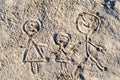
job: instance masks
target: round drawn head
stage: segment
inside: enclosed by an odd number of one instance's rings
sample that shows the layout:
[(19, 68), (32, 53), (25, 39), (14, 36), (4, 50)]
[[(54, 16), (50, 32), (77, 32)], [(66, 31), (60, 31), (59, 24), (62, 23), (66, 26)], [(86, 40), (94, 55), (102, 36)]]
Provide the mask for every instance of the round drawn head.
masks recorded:
[(81, 33), (85, 34), (89, 33), (90, 30), (94, 31), (92, 32), (94, 33), (98, 28), (100, 24), (100, 20), (98, 16), (94, 14), (90, 13), (82, 12), (84, 13), (81, 13), (79, 14), (77, 19), (76, 22), (77, 28)]
[(60, 34), (55, 34), (54, 36), (54, 40), (56, 44), (64, 47), (65, 48), (68, 44), (70, 40), (71, 36), (70, 38), (70, 34), (62, 33), (58, 33)]
[(41, 29), (41, 26), (39, 21), (37, 20), (28, 20), (28, 22), (27, 20), (23, 26), (24, 33), (25, 31), (27, 35), (31, 37)]

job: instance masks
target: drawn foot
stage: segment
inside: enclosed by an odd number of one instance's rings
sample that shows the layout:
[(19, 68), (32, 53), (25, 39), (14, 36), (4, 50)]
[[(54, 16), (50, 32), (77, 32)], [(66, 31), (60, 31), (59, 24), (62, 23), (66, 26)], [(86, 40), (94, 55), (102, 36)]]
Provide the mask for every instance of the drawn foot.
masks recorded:
[(74, 70), (72, 72), (72, 77), (76, 77), (81, 73), (84, 71), (84, 66), (85, 62), (80, 62), (82, 63), (76, 63), (74, 67)]
[(99, 70), (103, 71), (107, 71), (107, 67), (100, 66), (102, 65), (90, 54), (89, 55), (90, 59), (94, 62), (95, 62), (97, 67), (98, 67)]
[(31, 71), (34, 75), (35, 74), (39, 73), (39, 64), (36, 62), (31, 62)]
[(84, 76), (81, 74), (79, 74), (80, 80), (85, 80)]

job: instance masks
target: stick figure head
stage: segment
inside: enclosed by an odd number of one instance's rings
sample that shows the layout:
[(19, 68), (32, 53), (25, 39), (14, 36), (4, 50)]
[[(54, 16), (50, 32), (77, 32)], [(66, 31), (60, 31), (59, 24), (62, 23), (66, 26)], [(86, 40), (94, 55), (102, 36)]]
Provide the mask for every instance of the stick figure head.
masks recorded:
[(29, 37), (31, 37), (41, 29), (40, 22), (37, 20), (28, 20), (28, 22), (27, 20), (23, 26), (24, 33), (25, 31), (26, 33)]
[(64, 47), (65, 48), (68, 44), (70, 40), (70, 38), (71, 38), (69, 34), (63, 33), (58, 33), (60, 34), (55, 34), (54, 36), (54, 40), (56, 44)]
[(79, 14), (77, 19), (76, 22), (77, 28), (81, 33), (85, 34), (89, 33), (90, 30), (94, 31), (92, 32), (94, 33), (98, 28), (100, 24), (100, 20), (98, 16), (94, 14), (85, 12)]

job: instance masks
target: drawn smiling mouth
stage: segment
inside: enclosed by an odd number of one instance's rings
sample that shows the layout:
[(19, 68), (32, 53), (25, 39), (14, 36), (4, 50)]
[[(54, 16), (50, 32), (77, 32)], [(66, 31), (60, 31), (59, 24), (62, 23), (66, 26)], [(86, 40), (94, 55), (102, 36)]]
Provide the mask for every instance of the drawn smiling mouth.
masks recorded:
[(85, 27), (89, 28), (89, 25), (83, 24)]

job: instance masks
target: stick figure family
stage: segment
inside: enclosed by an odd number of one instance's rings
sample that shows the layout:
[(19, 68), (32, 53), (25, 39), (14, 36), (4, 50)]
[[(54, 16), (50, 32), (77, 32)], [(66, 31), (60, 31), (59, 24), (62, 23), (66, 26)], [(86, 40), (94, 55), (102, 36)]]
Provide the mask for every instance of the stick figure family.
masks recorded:
[[(46, 62), (45, 56), (44, 56), (42, 47), (47, 47), (47, 44), (41, 42), (37, 42), (34, 38), (35, 35), (40, 31), (42, 27), (41, 26), (41, 22), (40, 24), (39, 20), (33, 19), (35, 20), (30, 20), (26, 21), (24, 25), (23, 24), (23, 29), (26, 34), (27, 34), (29, 38), (27, 44), (26, 50), (24, 51), (23, 62), (26, 63), (30, 63), (31, 65), (31, 70), (33, 74), (39, 73), (40, 69), (39, 71), (39, 64), (43, 62)], [(93, 61), (100, 70), (103, 71), (107, 70), (107, 68), (102, 66), (91, 54), (88, 49), (88, 44), (93, 46), (96, 50), (97, 51), (101, 52), (102, 54), (104, 49), (105, 51), (105, 49), (102, 48), (93, 44), (90, 40), (90, 36), (98, 30), (100, 25), (100, 21), (99, 17), (94, 14), (86, 12), (82, 12), (84, 13), (80, 13), (77, 18), (76, 23), (76, 27), (78, 31), (86, 37), (84, 41), (78, 44), (80, 44), (85, 43), (86, 45), (85, 44), (86, 50), (86, 56), (85, 61), (78, 63), (77, 64), (77, 65), (74, 70), (72, 74), (74, 76), (79, 69), (78, 65), (79, 66), (80, 66), (86, 62), (87, 62), (87, 61), (89, 57), (91, 61)], [(64, 68), (62, 67), (65, 63), (66, 69), (67, 67), (67, 63), (70, 63), (71, 61), (71, 55), (73, 55), (74, 54), (67, 52), (71, 49), (68, 49), (67, 47), (70, 41), (71, 37), (69, 34), (60, 32), (61, 33), (54, 34), (54, 38), (53, 39), (56, 45), (60, 47), (59, 48), (56, 52), (54, 52), (55, 57), (55, 61), (61, 64), (61, 68)]]

